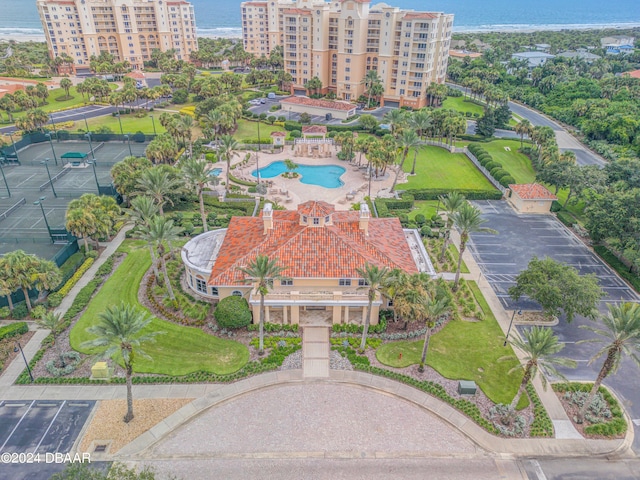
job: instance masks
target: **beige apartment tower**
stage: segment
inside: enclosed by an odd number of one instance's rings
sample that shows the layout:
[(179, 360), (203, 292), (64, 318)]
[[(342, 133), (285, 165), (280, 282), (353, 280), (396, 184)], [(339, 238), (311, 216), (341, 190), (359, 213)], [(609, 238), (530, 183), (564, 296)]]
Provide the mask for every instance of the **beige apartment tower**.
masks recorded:
[(117, 61), (128, 61), (134, 69), (142, 69), (144, 62), (150, 60), (152, 49), (168, 50), (175, 49), (177, 59), (189, 60), (191, 51), (197, 50), (196, 25), (193, 6), (184, 0), (37, 0), (37, 6), (43, 26), (50, 53), (52, 59), (65, 53), (74, 59), (73, 71), (88, 71), (90, 57), (104, 51), (113, 54)]
[(241, 4), (244, 50), (257, 55), (267, 55), (276, 46), (283, 46), (285, 68), (293, 77), (293, 93), (305, 94), (304, 84), (316, 75), (322, 82), (324, 92), (333, 91), (341, 100), (354, 100), (364, 93), (365, 87), (362, 81), (369, 69), (376, 69), (384, 85), (383, 103), (388, 106), (408, 106), (418, 109), (426, 104), (426, 88), (433, 82), (441, 83), (445, 80), (453, 20), (453, 14), (410, 11), (382, 4), (371, 5), (369, 0), (336, 0), (329, 2), (308, 0), (284, 1), (245, 1)]

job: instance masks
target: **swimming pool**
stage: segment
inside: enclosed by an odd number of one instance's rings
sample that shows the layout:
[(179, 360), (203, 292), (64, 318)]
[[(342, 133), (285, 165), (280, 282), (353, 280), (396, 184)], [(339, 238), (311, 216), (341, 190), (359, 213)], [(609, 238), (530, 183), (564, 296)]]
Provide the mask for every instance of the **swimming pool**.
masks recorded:
[(210, 176), (219, 176), (222, 171), (222, 169), (220, 168), (215, 168), (211, 170), (210, 170), (208, 174)]
[[(300, 181), (302, 184), (316, 185), (326, 188), (337, 188), (345, 185), (340, 178), (343, 173), (347, 170), (339, 165), (326, 165), (314, 166), (298, 164), (298, 168), (294, 171), (301, 176)], [(260, 169), (260, 178), (273, 178), (287, 171), (284, 161), (276, 161)], [(257, 177), (258, 170), (253, 170), (252, 176)]]

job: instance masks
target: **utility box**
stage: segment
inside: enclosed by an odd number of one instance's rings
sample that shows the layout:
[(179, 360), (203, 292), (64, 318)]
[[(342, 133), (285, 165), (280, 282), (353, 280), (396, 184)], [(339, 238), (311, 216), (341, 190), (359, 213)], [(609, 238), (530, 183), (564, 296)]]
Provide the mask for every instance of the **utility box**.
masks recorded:
[(91, 370), (93, 379), (109, 379), (110, 375), (109, 374), (109, 369), (106, 362), (98, 362), (93, 365)]
[(473, 381), (468, 381), (460, 380), (458, 386), (458, 394), (463, 395), (475, 395), (477, 390), (477, 386), (475, 382)]

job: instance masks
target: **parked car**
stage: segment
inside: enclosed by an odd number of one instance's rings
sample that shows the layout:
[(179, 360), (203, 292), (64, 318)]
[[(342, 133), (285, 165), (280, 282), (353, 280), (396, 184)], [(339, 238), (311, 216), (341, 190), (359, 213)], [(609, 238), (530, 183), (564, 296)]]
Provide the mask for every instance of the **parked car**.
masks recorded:
[(264, 104), (266, 103), (266, 99), (265, 98), (261, 98), (260, 100), (260, 104)]
[(275, 99), (276, 97), (275, 93), (273, 92), (269, 92), (271, 93), (268, 93), (267, 97), (270, 99)]

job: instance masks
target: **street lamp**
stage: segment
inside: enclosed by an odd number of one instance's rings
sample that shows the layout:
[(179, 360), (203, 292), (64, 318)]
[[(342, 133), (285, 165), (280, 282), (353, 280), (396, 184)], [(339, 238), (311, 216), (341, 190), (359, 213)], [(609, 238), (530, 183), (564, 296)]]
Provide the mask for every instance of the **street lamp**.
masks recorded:
[(51, 160), (49, 158), (45, 158), (44, 160), (40, 162), (40, 163), (45, 165), (49, 179), (50, 184), (55, 198), (57, 198), (57, 194), (54, 187), (52, 177), (51, 179), (50, 171), (48, 166), (48, 162)]
[(20, 163), (18, 156), (18, 154), (15, 142), (11, 133), (9, 133), (10, 138), (13, 145), (15, 156), (16, 154), (16, 160)]
[(123, 127), (122, 126), (120, 113), (116, 113), (116, 115), (114, 115), (118, 118), (121, 134), (122, 135), (124, 135), (123, 131)]
[(33, 381), (34, 383), (34, 378), (32, 372), (24, 354), (23, 350), (20, 343), (16, 340), (14, 348), (14, 352), (16, 352), (20, 351), (29, 374), (32, 383)]
[(130, 156), (133, 156), (130, 142), (131, 134), (129, 133), (123, 136), (127, 140)]
[(51, 133), (48, 133), (44, 135), (49, 140), (53, 155), (56, 166), (58, 165), (57, 158), (52, 140), (52, 136)]
[(54, 119), (52, 114), (49, 115), (49, 116), (53, 130), (57, 138), (57, 133)]
[(154, 136), (156, 136), (157, 135), (156, 130), (155, 124), (154, 117), (153, 115), (150, 115), (150, 117), (152, 121)]
[(86, 128), (86, 131), (89, 132), (89, 128), (87, 120), (86, 114), (83, 114), (83, 116)]
[(0, 171), (2, 175), (4, 182), (8, 193), (9, 199), (11, 196), (11, 194), (7, 181), (2, 164), (2, 162), (0, 159)]
[(522, 315), (522, 311), (520, 308), (518, 311), (514, 310), (511, 318), (507, 333), (506, 332), (505, 340), (503, 344), (505, 348), (508, 342), (508, 339), (513, 323), (516, 312), (518, 315)]
[(41, 209), (44, 218), (45, 224), (49, 233), (49, 234), (51, 238), (51, 231), (43, 206), (43, 202), (46, 198), (47, 197), (43, 196), (37, 201), (33, 202), (34, 205), (39, 205)]
[(92, 135), (91, 132), (87, 132), (84, 136), (88, 139), (90, 148), (90, 152), (93, 160), (95, 160), (95, 157), (92, 145), (91, 136)]
[(94, 160), (95, 161), (88, 161), (87, 163), (91, 165), (92, 165), (94, 176), (98, 190), (98, 194), (100, 191), (100, 187), (96, 171), (96, 163), (98, 163)]

